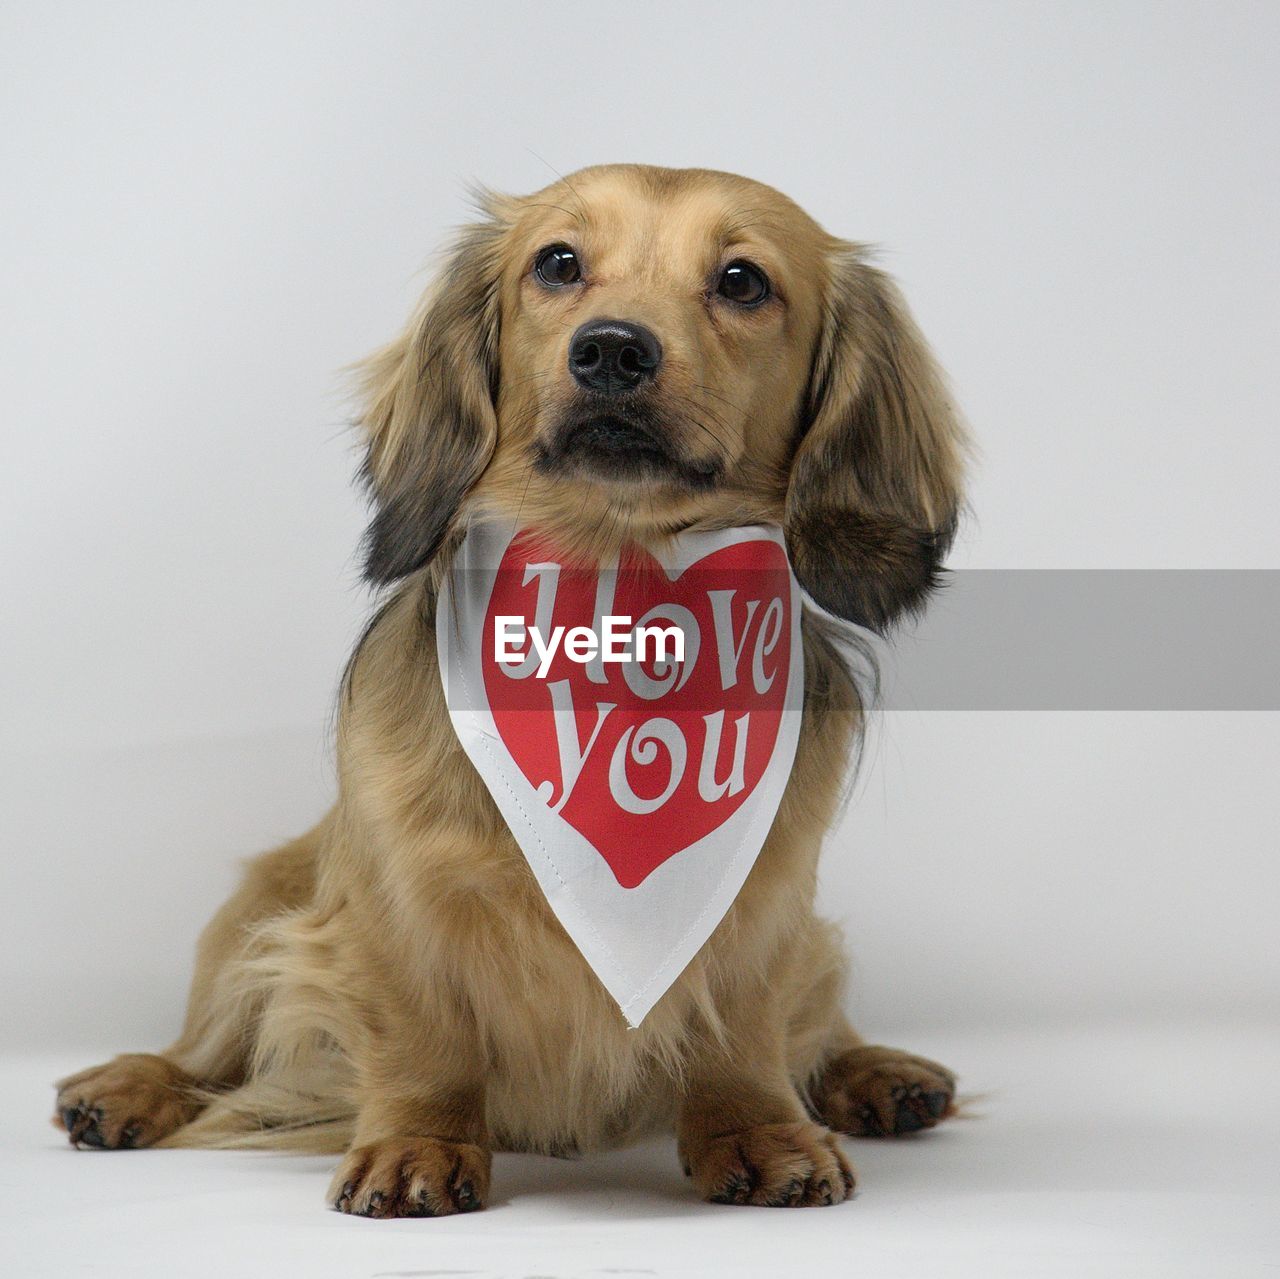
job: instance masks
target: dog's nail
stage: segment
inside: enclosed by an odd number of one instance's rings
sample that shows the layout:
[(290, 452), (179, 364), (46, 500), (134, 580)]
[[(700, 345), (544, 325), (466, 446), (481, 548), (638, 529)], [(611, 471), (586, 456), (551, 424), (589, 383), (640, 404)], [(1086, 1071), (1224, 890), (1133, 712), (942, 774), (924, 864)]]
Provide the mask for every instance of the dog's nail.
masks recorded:
[(414, 1217), (431, 1217), (435, 1214), (429, 1203), (427, 1191), (423, 1190), (416, 1197), (407, 1210), (406, 1215)]
[(898, 1134), (906, 1134), (918, 1131), (925, 1127), (925, 1122), (905, 1100), (899, 1104), (895, 1117), (894, 1131)]
[(710, 1202), (729, 1204), (740, 1202), (742, 1194), (747, 1188), (747, 1184), (742, 1177), (735, 1175), (728, 1178), (717, 1192), (710, 1196)]
[(859, 1115), (865, 1135), (874, 1136), (884, 1136), (885, 1130), (875, 1110), (869, 1105), (863, 1105), (859, 1111)]
[(939, 1090), (927, 1092), (924, 1096), (924, 1100), (929, 1113), (935, 1119), (941, 1118), (950, 1103), (950, 1093)]
[(84, 1145), (98, 1149), (106, 1149), (106, 1143), (96, 1119), (89, 1119), (79, 1134), (77, 1139)]
[(103, 1141), (97, 1127), (97, 1116), (101, 1116), (101, 1110), (89, 1110), (83, 1102), (64, 1111), (63, 1118), (67, 1128), (71, 1144), (75, 1146), (82, 1145), (101, 1148)]
[(472, 1182), (468, 1180), (463, 1182), (458, 1188), (457, 1201), (460, 1211), (465, 1212), (473, 1211), (480, 1207), (480, 1201), (475, 1192)]
[(798, 1178), (794, 1178), (783, 1189), (779, 1196), (770, 1201), (770, 1206), (791, 1206), (797, 1203), (803, 1192), (805, 1182)]

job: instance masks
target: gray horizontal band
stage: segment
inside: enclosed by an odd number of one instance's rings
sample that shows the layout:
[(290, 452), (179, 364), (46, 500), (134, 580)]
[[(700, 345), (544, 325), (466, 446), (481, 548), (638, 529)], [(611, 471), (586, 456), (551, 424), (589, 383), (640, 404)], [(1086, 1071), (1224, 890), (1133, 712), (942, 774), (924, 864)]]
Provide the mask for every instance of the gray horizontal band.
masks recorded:
[(1280, 570), (963, 570), (951, 574), (922, 620), (903, 628), (890, 642), (873, 641), (882, 666), (882, 707), (906, 710), (1280, 710)]

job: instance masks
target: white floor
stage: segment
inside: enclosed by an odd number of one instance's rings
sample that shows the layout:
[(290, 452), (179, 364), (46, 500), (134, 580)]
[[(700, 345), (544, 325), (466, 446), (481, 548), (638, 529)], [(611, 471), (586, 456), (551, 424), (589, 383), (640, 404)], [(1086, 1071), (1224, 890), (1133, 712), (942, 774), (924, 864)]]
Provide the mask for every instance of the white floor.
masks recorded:
[(971, 1089), (985, 1092), (974, 1116), (917, 1139), (849, 1143), (861, 1177), (857, 1197), (841, 1207), (790, 1211), (709, 1206), (693, 1201), (667, 1142), (571, 1163), (516, 1155), (498, 1157), (490, 1210), (458, 1219), (378, 1222), (342, 1217), (322, 1207), (331, 1160), (200, 1152), (73, 1152), (48, 1124), (54, 1075), (84, 1064), (95, 1052), (6, 1058), (0, 1064), (0, 1275), (7, 1279), (35, 1276), (119, 1275), (193, 1279), (251, 1276), (552, 1276), (807, 1275), (1016, 1277), (1208, 1276), (1237, 1279), (1280, 1271), (1280, 1039), (1274, 1027), (1091, 1028), (916, 1037), (907, 1045), (953, 1064)]

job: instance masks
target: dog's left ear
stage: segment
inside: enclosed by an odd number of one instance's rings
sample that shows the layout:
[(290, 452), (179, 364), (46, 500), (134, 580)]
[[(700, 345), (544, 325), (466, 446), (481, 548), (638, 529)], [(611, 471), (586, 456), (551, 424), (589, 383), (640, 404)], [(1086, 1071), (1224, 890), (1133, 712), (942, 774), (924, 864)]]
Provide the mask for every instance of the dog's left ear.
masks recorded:
[(362, 470), (376, 509), (364, 539), (364, 571), (370, 582), (390, 583), (430, 563), (456, 522), (463, 501), (489, 461), (496, 442), (497, 353), (502, 240), (507, 228), (499, 197), (482, 196), (484, 220), (466, 229), (457, 241), (447, 263), (402, 334), (360, 366), (365, 408), (361, 417), (367, 448)]
[(821, 337), (815, 354), (805, 421), (790, 471), (784, 529), (798, 582), (821, 607), (838, 616), (882, 632), (904, 615), (919, 612), (939, 579), (942, 560), (953, 539), (959, 510), (965, 435), (934, 360), (894, 285), (884, 274), (868, 266), (855, 246), (842, 244), (834, 250)]

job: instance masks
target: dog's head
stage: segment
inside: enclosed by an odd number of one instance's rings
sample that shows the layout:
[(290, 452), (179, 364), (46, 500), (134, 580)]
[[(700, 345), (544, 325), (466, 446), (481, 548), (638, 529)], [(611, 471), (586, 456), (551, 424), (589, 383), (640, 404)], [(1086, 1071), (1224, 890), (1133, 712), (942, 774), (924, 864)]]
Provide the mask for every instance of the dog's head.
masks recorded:
[(377, 510), (367, 538), (367, 573), (376, 582), (390, 582), (429, 565), (468, 512), (484, 509), (549, 529), (587, 551), (602, 551), (628, 538), (652, 540), (693, 524), (772, 523), (782, 524), (797, 577), (814, 600), (836, 615), (881, 629), (925, 602), (955, 529), (963, 448), (962, 431), (930, 355), (892, 284), (851, 244), (832, 238), (790, 200), (762, 184), (712, 171), (609, 166), (582, 171), (524, 199), (486, 196), (483, 220), (464, 232), (429, 295), (399, 338), (365, 364), (367, 473)]

